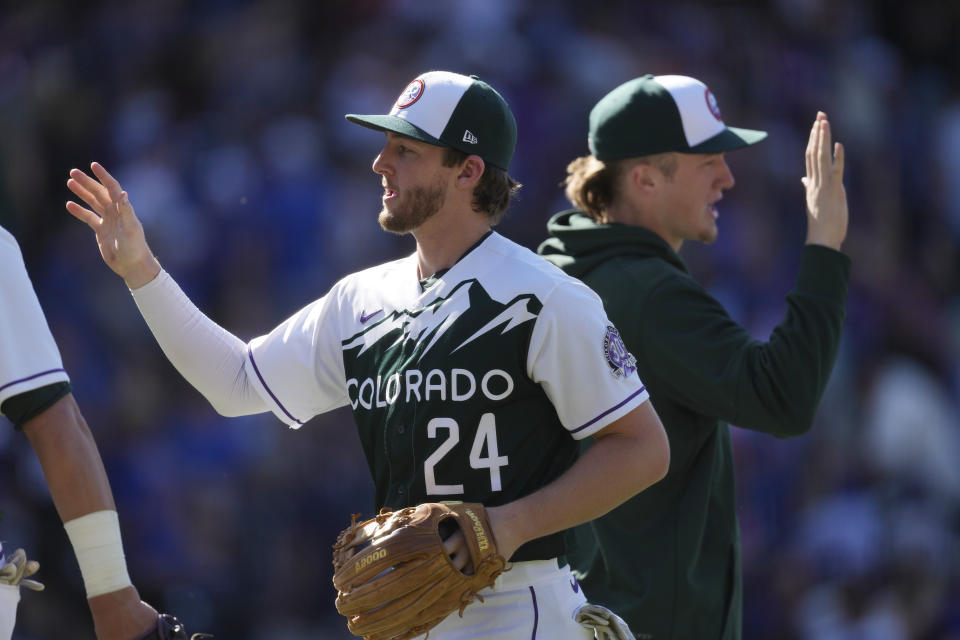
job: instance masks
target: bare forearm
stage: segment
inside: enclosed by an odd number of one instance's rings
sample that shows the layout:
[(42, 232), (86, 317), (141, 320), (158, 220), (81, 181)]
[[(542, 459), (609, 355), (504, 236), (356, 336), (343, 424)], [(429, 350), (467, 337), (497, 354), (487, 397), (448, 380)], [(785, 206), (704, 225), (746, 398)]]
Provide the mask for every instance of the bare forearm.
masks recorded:
[(61, 520), (65, 522), (89, 513), (105, 510), (115, 510), (115, 505), (107, 477), (94, 439), (72, 395), (68, 394), (51, 407), (25, 424), (23, 430), (38, 457), (54, 502)]
[[(23, 430), (38, 457), (59, 516), (65, 524), (92, 513), (116, 510), (108, 479), (94, 439), (72, 395), (68, 394), (51, 407), (25, 424)], [(99, 640), (126, 640), (141, 636), (156, 623), (157, 611), (142, 601), (135, 587), (127, 586), (118, 590), (91, 597), (88, 601)]]
[(582, 455), (569, 470), (548, 485), (530, 495), (505, 505), (488, 509), (501, 551), (510, 554), (524, 542), (578, 525), (601, 516), (664, 477), (669, 464), (669, 446), (662, 425), (649, 402), (637, 409), (640, 426), (627, 432), (614, 429), (599, 436), (595, 445)]

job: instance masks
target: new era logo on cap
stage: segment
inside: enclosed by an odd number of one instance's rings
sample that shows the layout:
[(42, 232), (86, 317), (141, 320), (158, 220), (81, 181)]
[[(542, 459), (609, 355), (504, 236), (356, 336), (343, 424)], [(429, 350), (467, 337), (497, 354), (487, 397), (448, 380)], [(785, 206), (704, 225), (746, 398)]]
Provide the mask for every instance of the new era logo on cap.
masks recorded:
[(666, 152), (699, 153), (715, 153), (732, 150), (758, 142), (767, 136), (766, 132), (725, 126), (716, 97), (704, 83), (691, 77), (676, 75), (648, 75), (620, 85), (601, 99), (591, 112), (589, 142), (591, 153), (600, 160), (608, 160), (649, 155)]
[(443, 71), (431, 71), (416, 78), (405, 87), (388, 115), (346, 115), (349, 121), (377, 130), (390, 131), (432, 144), (456, 148), (466, 153), (478, 155), (487, 162), (507, 171), (516, 143), (516, 123), (508, 105), (494, 89), (474, 76), (469, 76)]

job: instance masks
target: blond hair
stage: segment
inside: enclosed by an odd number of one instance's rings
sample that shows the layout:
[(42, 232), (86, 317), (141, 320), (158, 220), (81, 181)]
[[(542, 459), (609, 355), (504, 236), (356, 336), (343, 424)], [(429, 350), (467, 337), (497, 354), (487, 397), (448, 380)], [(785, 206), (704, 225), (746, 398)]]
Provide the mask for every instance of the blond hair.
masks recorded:
[(597, 221), (602, 221), (606, 210), (611, 207), (619, 195), (621, 188), (621, 178), (627, 171), (637, 164), (645, 163), (654, 166), (668, 179), (672, 179), (677, 167), (676, 157), (669, 152), (636, 158), (619, 159), (607, 162), (602, 161), (591, 155), (579, 157), (568, 164), (566, 177), (564, 183), (566, 196), (571, 203)]

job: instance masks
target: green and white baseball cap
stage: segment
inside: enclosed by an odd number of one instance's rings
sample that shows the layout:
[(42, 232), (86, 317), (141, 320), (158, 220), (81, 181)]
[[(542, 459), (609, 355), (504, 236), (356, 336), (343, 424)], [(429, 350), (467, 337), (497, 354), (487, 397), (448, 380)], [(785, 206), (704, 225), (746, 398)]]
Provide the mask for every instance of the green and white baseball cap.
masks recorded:
[(767, 136), (767, 132), (726, 126), (723, 120), (716, 98), (705, 84), (691, 77), (676, 75), (648, 75), (628, 81), (617, 87), (601, 99), (590, 112), (588, 142), (591, 153), (600, 160), (611, 160), (670, 152), (709, 154), (733, 150), (757, 143)]
[(417, 77), (405, 87), (388, 115), (368, 115), (346, 114), (346, 120), (375, 130), (395, 132), (430, 144), (454, 148), (469, 154), (476, 154), (485, 161), (504, 170), (508, 169), (516, 144), (517, 132), (515, 119), (507, 103), (498, 92), (475, 76), (469, 76), (443, 71), (430, 71)]

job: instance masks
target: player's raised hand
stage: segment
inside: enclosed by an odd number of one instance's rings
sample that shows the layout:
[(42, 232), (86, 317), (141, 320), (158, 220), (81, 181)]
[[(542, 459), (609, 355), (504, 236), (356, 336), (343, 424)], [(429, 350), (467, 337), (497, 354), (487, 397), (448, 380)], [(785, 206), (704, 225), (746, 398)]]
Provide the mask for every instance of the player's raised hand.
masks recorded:
[(66, 202), (67, 211), (93, 229), (103, 259), (112, 270), (122, 277), (132, 290), (152, 281), (160, 271), (160, 266), (147, 245), (142, 225), (136, 216), (127, 194), (121, 187), (118, 181), (97, 162), (90, 165), (96, 180), (79, 169), (72, 169), (66, 186), (91, 208), (88, 209), (73, 201)]
[(840, 143), (831, 143), (831, 135), (830, 124), (825, 113), (819, 111), (812, 127), (805, 154), (806, 168), (806, 176), (802, 180), (806, 193), (808, 225), (807, 244), (818, 244), (839, 250), (846, 236), (848, 223), (847, 199), (843, 183), (844, 161), (844, 146)]

